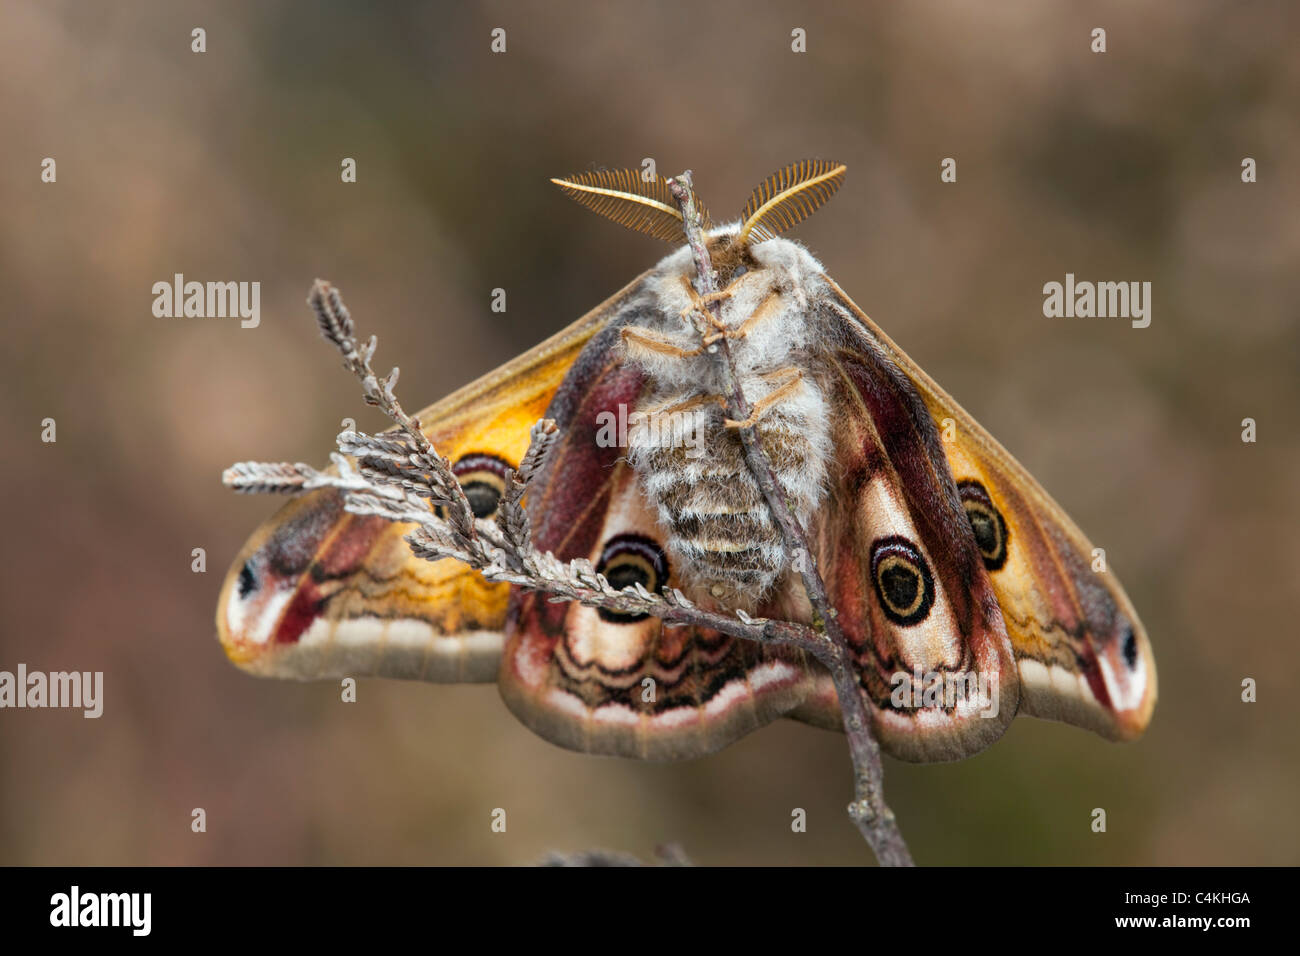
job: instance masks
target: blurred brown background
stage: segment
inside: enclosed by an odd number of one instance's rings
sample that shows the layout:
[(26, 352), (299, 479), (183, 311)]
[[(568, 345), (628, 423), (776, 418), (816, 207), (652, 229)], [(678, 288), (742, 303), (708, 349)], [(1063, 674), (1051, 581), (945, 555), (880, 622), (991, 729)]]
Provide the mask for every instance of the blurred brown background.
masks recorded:
[[(654, 157), (664, 175), (689, 166), (714, 214), (738, 212), (751, 186), (788, 160), (817, 155), (847, 162), (849, 181), (830, 207), (794, 232), (871, 316), (1027, 465), (1109, 557), (1148, 627), (1159, 663), (1160, 701), (1148, 735), (1123, 747), (1066, 726), (1021, 719), (988, 753), (952, 766), (887, 765), (887, 794), (921, 863), (1298, 863), (1297, 582), (1300, 247), (1297, 14), (1288, 4), (907, 2), (836, 7), (805, 2), (366, 5), (298, 3), (6, 3), (0, 15), (0, 282), (4, 306), (0, 668), (104, 670), (106, 714), (96, 722), (69, 711), (0, 711), (0, 863), (527, 863), (549, 850), (613, 847), (648, 857), (657, 842), (678, 841), (701, 864), (866, 863), (872, 858), (844, 816), (850, 781), (842, 737), (787, 722), (705, 760), (661, 766), (579, 756), (551, 746), (516, 724), (491, 688), (362, 682), (359, 704), (340, 705), (336, 685), (256, 681), (227, 664), (213, 636), (215, 598), (228, 561), (276, 502), (226, 493), (219, 472), (237, 459), (324, 460), (343, 416), (380, 426), (315, 330), (303, 300), (315, 275), (338, 283), (364, 330), (380, 335), (380, 364), (400, 363), (408, 407), (434, 400), (561, 328), (668, 251), (568, 203), (547, 177)], [(1152, 281), (1153, 324), (1140, 331), (1119, 320), (1043, 318), (1041, 286), (1069, 272), (1083, 279)], [(178, 272), (199, 280), (261, 280), (263, 322), (153, 318), (151, 285)], [(357, 158), (359, 183), (340, 184), (342, 157)], [(1109, 833), (1090, 832), (1091, 808), (1108, 809)], [(208, 574), (190, 573), (190, 550), (207, 548)], [(1259, 703), (1239, 702), (1245, 676), (1259, 680)], [(1089, 52), (1094, 26), (1107, 28), (1109, 53)], [(1258, 419), (1259, 443), (1242, 444), (1240, 420)], [(58, 444), (39, 442), (44, 417), (58, 419)], [(190, 833), (191, 808), (207, 809), (208, 833)], [(958, 183), (940, 183), (939, 162), (957, 158)], [(1244, 156), (1258, 160), (1259, 183), (1239, 181)], [(489, 832), (494, 807), (509, 810), (508, 833)], [(508, 53), (491, 54), (489, 31), (507, 29)], [(508, 313), (489, 311), (492, 288), (508, 289)], [(790, 832), (793, 807), (809, 811), (808, 833)], [(39, 181), (45, 156), (57, 159), (57, 185)], [(807, 30), (807, 54), (790, 52), (792, 28)], [(207, 29), (207, 53), (190, 52), (193, 27)]]

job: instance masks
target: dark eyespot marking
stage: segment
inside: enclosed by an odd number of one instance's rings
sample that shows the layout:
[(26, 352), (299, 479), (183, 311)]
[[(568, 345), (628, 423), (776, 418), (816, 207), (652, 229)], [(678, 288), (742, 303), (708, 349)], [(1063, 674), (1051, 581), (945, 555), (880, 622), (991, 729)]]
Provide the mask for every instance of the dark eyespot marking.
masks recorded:
[(240, 599), (246, 599), (257, 587), (257, 583), (256, 576), (250, 561), (246, 561), (242, 567), (238, 577), (238, 595)]
[(1122, 653), (1126, 664), (1130, 670), (1135, 669), (1138, 661), (1138, 650), (1136, 638), (1133, 628), (1130, 626), (1126, 626), (1125, 635), (1122, 646)]
[(1000, 570), (1005, 564), (1007, 554), (1008, 532), (1003, 516), (993, 503), (985, 488), (977, 480), (958, 481), (958, 490), (986, 568), (990, 571)]
[(916, 547), (906, 539), (899, 536), (880, 538), (872, 545), (871, 560), (871, 572), (873, 585), (887, 618), (894, 623), (904, 626), (912, 626), (925, 620), (933, 605), (935, 594), (933, 578), (924, 558)]
[[(463, 456), (452, 465), (452, 470), (462, 486), (475, 518), (488, 518), (495, 514), (501, 497), (504, 493), (506, 473), (514, 466), (499, 457), (483, 453), (471, 453)], [(443, 516), (443, 510), (441, 506), (434, 510), (439, 516)]]
[[(662, 592), (669, 575), (667, 558), (658, 544), (645, 536), (633, 534), (624, 534), (608, 539), (595, 568), (616, 589), (631, 587), (639, 583), (649, 592)], [(618, 624), (634, 623), (645, 619), (648, 615), (620, 613), (599, 607), (597, 611), (603, 621)]]

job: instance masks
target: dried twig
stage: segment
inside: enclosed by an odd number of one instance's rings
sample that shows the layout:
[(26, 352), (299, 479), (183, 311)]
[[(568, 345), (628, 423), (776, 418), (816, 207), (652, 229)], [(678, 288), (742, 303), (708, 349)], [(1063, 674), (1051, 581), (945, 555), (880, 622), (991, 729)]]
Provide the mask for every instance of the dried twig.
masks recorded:
[(324, 281), (316, 282), (309, 301), (316, 312), (323, 335), (342, 352), (345, 366), (362, 382), (367, 402), (377, 406), (398, 426), (398, 431), (377, 435), (348, 430), (337, 435), (339, 453), (331, 454), (332, 471), (320, 471), (306, 464), (243, 462), (224, 471), (223, 482), (238, 492), (300, 494), (329, 486), (343, 492), (346, 511), (417, 526), (405, 538), (417, 556), (430, 560), (453, 558), (478, 570), (488, 579), (546, 593), (555, 601), (572, 601), (617, 612), (654, 615), (670, 625), (705, 627), (742, 639), (793, 644), (811, 652), (823, 639), (802, 625), (751, 617), (742, 611), (727, 614), (701, 609), (675, 588), (657, 594), (639, 586), (615, 590), (587, 559), (565, 562), (532, 547), (529, 521), (521, 498), (559, 433), (554, 421), (544, 419), (533, 426), (529, 447), (518, 468), (507, 476), (506, 487), (493, 520), (476, 519), (447, 459), (435, 450), (416, 419), (404, 413), (393, 391), (397, 369), (382, 379), (370, 367), (377, 341), (372, 337), (365, 347), (357, 347), (352, 321), (336, 290)]
[[(837, 690), (854, 769), (855, 798), (848, 812), (882, 865), (912, 865), (911, 857), (893, 814), (883, 800), (883, 772), (879, 746), (871, 732), (864, 695), (850, 662), (850, 651), (804, 532), (790, 508), (760, 442), (756, 427), (737, 427), (747, 465), (756, 480), (782, 536), (787, 554), (806, 556), (798, 565), (810, 605), (817, 638), (810, 652), (830, 671)], [(670, 189), (680, 206), (687, 239), (697, 270), (696, 290), (717, 320), (721, 321), (721, 304), (714, 294), (717, 290), (711, 258), (706, 246), (702, 219), (695, 202), (690, 170), (668, 181)], [(728, 341), (724, 335), (705, 353), (713, 356), (724, 385), (728, 418), (735, 422), (749, 421), (751, 409), (741, 387)]]

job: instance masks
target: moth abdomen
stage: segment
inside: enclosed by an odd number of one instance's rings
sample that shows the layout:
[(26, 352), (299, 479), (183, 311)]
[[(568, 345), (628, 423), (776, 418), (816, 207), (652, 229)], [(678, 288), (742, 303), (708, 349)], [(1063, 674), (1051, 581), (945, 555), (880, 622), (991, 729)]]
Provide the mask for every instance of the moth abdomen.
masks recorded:
[[(752, 608), (772, 589), (790, 561), (763, 495), (745, 461), (743, 447), (734, 428), (727, 427), (717, 404), (700, 404), (692, 423), (696, 432), (687, 436), (685, 430), (651, 426), (652, 412), (639, 419), (644, 424), (629, 431), (629, 455), (646, 495), (657, 507), (659, 519), (667, 534), (667, 547), (686, 589), (736, 606)], [(824, 473), (824, 421), (811, 421), (798, 409), (775, 403), (755, 426), (775, 474), (798, 520), (806, 522), (821, 498)], [(674, 396), (651, 395), (645, 404), (656, 409), (673, 406)], [(666, 436), (689, 437), (691, 441), (661, 441)]]
[[(767, 502), (747, 464), (738, 429), (752, 426), (793, 515), (806, 527), (825, 495), (826, 471), (832, 448), (826, 399), (816, 359), (819, 321), (816, 301), (824, 291), (817, 263), (802, 248), (780, 239), (745, 248), (723, 272), (730, 279), (723, 291), (707, 301), (694, 293), (688, 277), (693, 266), (685, 249), (665, 259), (646, 282), (654, 297), (650, 308), (640, 307), (622, 332), (622, 358), (640, 369), (648, 382), (632, 415), (627, 446), (642, 489), (655, 507), (680, 581), (689, 594), (709, 596), (729, 606), (753, 608), (771, 591), (790, 563)], [(737, 378), (722, 375), (716, 352), (725, 340)], [(715, 248), (735, 234), (724, 229), (710, 239)]]

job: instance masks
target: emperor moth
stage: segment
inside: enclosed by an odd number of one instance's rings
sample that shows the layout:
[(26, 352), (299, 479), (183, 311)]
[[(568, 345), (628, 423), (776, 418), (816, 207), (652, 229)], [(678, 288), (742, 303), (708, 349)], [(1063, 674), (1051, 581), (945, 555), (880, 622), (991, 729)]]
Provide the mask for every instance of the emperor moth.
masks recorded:
[[(729, 340), (758, 434), (793, 512), (804, 528), (842, 626), (881, 747), (907, 761), (952, 760), (978, 752), (996, 740), (1017, 713), (1065, 721), (1114, 739), (1134, 739), (1149, 723), (1157, 694), (1154, 659), (1147, 635), (1114, 575), (1092, 571), (1092, 545), (1024, 468), (870, 320), (803, 246), (779, 235), (821, 206), (843, 182), (845, 166), (806, 160), (781, 169), (755, 189), (739, 220), (706, 230), (707, 252), (721, 289), (717, 334)], [(666, 627), (656, 618), (548, 601), (544, 596), (492, 582), (453, 560), (415, 559), (402, 539), (410, 526), (349, 514), (338, 491), (327, 488), (293, 500), (251, 536), (225, 578), (217, 610), (218, 636), (231, 660), (254, 675), (307, 679), (376, 676), (443, 682), (495, 682), (512, 713), (544, 738), (579, 751), (660, 760), (702, 756), (781, 716), (840, 729), (840, 710), (829, 674), (799, 650), (744, 641), (702, 628)], [(490, 516), (538, 418), (555, 419), (562, 434), (528, 493), (534, 543), (561, 559), (586, 558), (615, 586), (674, 587), (706, 605), (806, 623), (809, 603), (721, 405), (706, 342), (686, 319), (694, 307), (691, 251), (683, 245), (562, 332), (417, 415), (434, 446), (449, 457), (477, 517)], [(677, 243), (685, 237), (665, 180), (619, 170), (555, 180), (573, 198), (628, 227)], [(929, 703), (896, 694), (900, 675), (934, 675), (953, 684), (987, 683), (997, 696), (982, 709), (950, 696)], [(610, 441), (610, 422), (635, 422)], [(666, 420), (667, 430), (652, 436), (645, 424)]]

